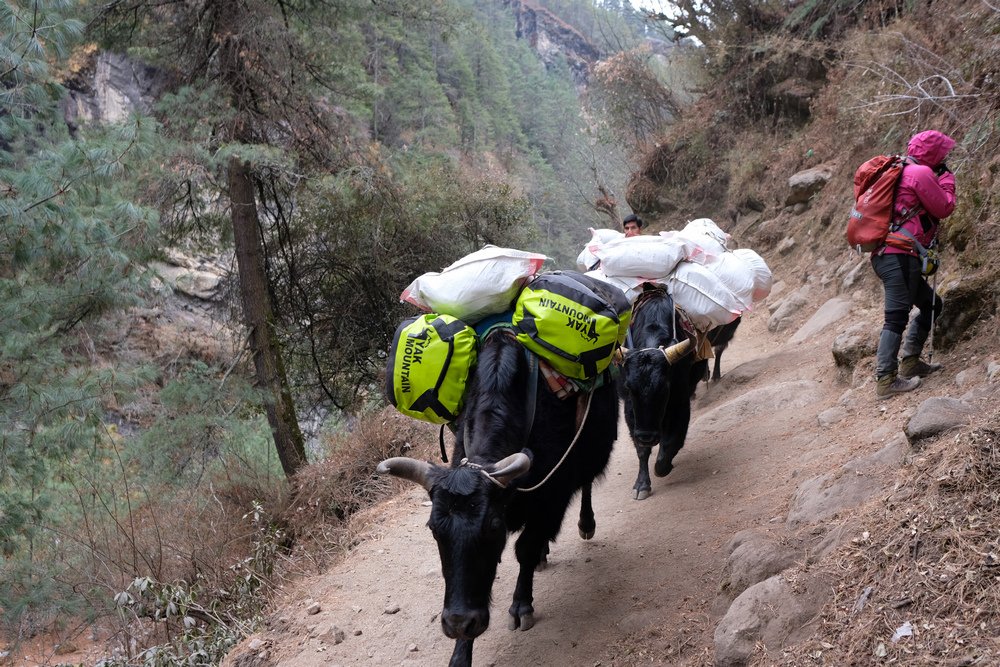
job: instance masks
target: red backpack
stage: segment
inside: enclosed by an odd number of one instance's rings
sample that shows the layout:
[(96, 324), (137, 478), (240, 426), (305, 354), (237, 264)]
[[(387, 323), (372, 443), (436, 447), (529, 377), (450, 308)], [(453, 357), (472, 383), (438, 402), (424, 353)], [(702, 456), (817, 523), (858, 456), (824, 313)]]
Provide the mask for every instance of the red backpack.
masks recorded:
[(854, 177), (855, 204), (850, 213), (846, 234), (848, 244), (862, 252), (871, 252), (883, 245), (889, 245), (913, 252), (912, 238), (895, 232), (901, 223), (893, 224), (893, 212), (897, 186), (906, 163), (906, 157), (897, 155), (879, 155), (864, 162), (857, 170)]

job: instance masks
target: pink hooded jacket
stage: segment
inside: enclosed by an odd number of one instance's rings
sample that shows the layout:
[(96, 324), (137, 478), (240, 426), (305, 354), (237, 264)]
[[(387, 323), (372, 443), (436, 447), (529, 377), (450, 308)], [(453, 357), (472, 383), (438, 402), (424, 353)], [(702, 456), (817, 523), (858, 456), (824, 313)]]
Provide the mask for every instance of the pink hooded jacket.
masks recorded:
[[(950, 137), (936, 130), (928, 130), (914, 135), (909, 141), (907, 154), (914, 162), (904, 167), (897, 190), (895, 205), (895, 219), (900, 219), (912, 216), (901, 226), (912, 233), (923, 246), (928, 246), (937, 235), (939, 221), (952, 213), (956, 203), (954, 174), (947, 172), (938, 177), (933, 170), (942, 163), (955, 145), (955, 141)], [(906, 253), (906, 251), (885, 245), (883, 253)], [(924, 231), (921, 219), (928, 224), (928, 230)]]

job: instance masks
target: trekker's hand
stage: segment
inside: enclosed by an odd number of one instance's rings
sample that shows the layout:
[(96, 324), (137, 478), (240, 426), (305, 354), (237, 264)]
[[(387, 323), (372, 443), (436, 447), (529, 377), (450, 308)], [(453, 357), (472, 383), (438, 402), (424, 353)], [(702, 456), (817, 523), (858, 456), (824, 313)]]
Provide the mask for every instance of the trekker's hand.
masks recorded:
[(951, 171), (948, 167), (945, 162), (941, 162), (935, 169), (935, 174), (939, 177), (945, 173), (951, 173)]
[(953, 193), (955, 192), (955, 177), (953, 173), (949, 171), (946, 171), (938, 177), (938, 185), (945, 191)]

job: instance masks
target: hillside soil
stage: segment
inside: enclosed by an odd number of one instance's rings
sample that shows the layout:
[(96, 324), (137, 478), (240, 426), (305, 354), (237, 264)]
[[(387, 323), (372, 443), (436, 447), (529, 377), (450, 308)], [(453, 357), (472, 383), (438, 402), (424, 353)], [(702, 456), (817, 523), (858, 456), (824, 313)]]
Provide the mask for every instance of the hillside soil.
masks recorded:
[[(654, 478), (653, 495), (644, 501), (632, 500), (637, 460), (623, 421), (607, 476), (593, 493), (598, 526), (594, 539), (581, 541), (575, 528), (577, 505), (572, 505), (546, 569), (536, 575), (535, 603), (537, 624), (527, 632), (507, 630), (507, 609), (518, 569), (510, 539), (495, 582), (491, 626), (474, 644), (475, 665), (567, 665), (712, 664), (713, 632), (730, 601), (720, 595), (720, 578), (729, 552), (724, 546), (737, 532), (747, 528), (782, 532), (790, 498), (802, 482), (876, 450), (902, 430), (917, 405), (930, 396), (960, 394), (953, 380), (969, 359), (935, 355), (949, 366), (911, 394), (876, 402), (870, 372), (840, 373), (831, 356), (832, 339), (846, 326), (867, 319), (878, 332), (878, 303), (860, 304), (856, 298), (852, 314), (800, 343), (789, 343), (790, 333), (768, 333), (766, 308), (747, 316), (722, 360), (724, 379), (698, 388), (689, 436), (668, 478)], [(225, 661), (230, 665), (447, 665), (454, 644), (439, 629), (443, 584), (436, 546), (425, 524), (430, 510), (426, 492), (415, 485), (403, 485), (399, 495), (362, 518), (371, 525), (367, 537), (347, 559), (323, 575), (302, 582), (284, 592), (280, 609), (269, 618), (268, 627), (236, 648)], [(816, 415), (838, 404), (849, 404), (850, 417), (832, 427), (821, 427)], [(765, 388), (777, 404), (728, 403), (751, 391)], [(830, 525), (801, 528), (812, 535), (826, 532)]]

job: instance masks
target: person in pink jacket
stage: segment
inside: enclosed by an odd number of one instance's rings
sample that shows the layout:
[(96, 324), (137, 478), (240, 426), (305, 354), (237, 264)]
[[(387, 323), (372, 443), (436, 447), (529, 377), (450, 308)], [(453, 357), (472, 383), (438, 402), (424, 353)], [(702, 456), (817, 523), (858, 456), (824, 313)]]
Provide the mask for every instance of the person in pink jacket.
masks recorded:
[[(924, 278), (924, 266), (920, 249), (935, 246), (940, 220), (953, 213), (956, 201), (954, 176), (944, 162), (956, 142), (940, 131), (930, 130), (913, 135), (908, 144), (907, 161), (897, 186), (893, 226), (899, 230), (891, 235), (895, 240), (873, 252), (871, 258), (873, 268), (883, 283), (885, 294), (884, 325), (880, 335), (876, 356), (877, 397), (884, 398), (914, 389), (920, 385), (920, 378), (940, 369), (941, 365), (921, 361), (920, 355), (931, 330), (933, 318), (939, 315), (944, 304)], [(919, 309), (918, 314), (907, 325), (913, 305)], [(896, 361), (901, 350), (902, 360)]]

